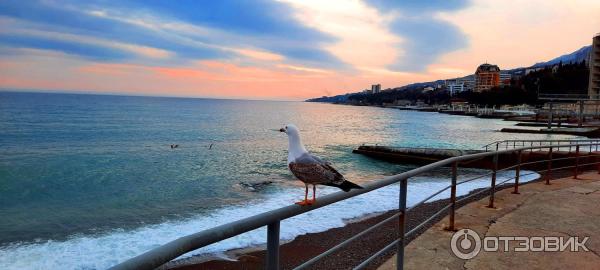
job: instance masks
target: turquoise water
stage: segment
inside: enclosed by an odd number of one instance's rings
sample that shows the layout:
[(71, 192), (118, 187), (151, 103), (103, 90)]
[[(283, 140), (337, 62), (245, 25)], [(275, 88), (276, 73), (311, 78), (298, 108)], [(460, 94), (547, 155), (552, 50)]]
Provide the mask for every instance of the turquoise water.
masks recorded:
[[(72, 241), (194, 219), (198, 226), (218, 225), (237, 216), (224, 214), (223, 209), (251, 204), (259, 213), (263, 204), (278, 202), (272, 207), (283, 206), (301, 196), (303, 189), (287, 170), (287, 136), (275, 131), (287, 123), (293, 123), (300, 127), (304, 142), (310, 151), (330, 161), (349, 179), (359, 183), (408, 170), (414, 167), (384, 163), (351, 153), (352, 149), (364, 143), (376, 143), (384, 145), (458, 148), (478, 148), (494, 140), (523, 138), (523, 134), (509, 134), (497, 132), (500, 128), (510, 126), (510, 122), (434, 113), (405, 111), (381, 108), (297, 102), (254, 101), (31, 93), (0, 92), (0, 217), (0, 250), (9, 251), (25, 247), (31, 248), (52, 243)], [(263, 182), (274, 181), (263, 190), (253, 191), (238, 184)], [(135, 250), (145, 250), (163, 242), (147, 237), (148, 244)], [(547, 135), (527, 135), (527, 138), (558, 138)], [(24, 249), (16, 255), (29, 256)], [(170, 144), (178, 144), (179, 148), (171, 150)], [(82, 269), (98, 269), (93, 265)]]

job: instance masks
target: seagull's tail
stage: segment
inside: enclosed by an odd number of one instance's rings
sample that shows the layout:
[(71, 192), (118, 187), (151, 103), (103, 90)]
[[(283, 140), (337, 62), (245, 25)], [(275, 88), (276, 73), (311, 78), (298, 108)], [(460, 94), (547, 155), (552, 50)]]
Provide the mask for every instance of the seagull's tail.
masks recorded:
[(348, 192), (352, 189), (362, 189), (364, 188), (356, 184), (346, 180), (343, 183), (338, 186), (338, 187), (342, 189), (343, 191)]

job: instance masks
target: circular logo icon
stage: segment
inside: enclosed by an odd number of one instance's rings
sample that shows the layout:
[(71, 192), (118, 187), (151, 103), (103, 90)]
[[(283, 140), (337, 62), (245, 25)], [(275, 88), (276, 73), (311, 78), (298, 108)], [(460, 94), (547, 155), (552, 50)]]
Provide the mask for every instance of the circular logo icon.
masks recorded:
[(477, 256), (481, 249), (481, 239), (479, 235), (474, 231), (470, 229), (463, 229), (458, 231), (452, 236), (451, 241), (451, 249), (455, 256), (459, 257), (458, 258), (467, 260)]

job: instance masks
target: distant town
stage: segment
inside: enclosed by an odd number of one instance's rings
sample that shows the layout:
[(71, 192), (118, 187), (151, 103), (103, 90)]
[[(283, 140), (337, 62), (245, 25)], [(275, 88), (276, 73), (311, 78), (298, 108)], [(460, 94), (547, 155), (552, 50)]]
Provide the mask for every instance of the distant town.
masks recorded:
[(487, 106), (524, 104), (535, 105), (544, 104), (538, 97), (547, 95), (591, 96), (598, 97), (600, 80), (600, 65), (599, 61), (600, 49), (600, 37), (596, 36), (593, 41), (593, 45), (586, 46), (572, 53), (561, 56), (548, 61), (535, 64), (529, 67), (504, 70), (492, 63), (484, 63), (473, 69), (474, 73), (463, 77), (446, 79), (420, 83), (416, 83), (400, 87), (387, 88), (382, 90), (382, 85), (377, 83), (362, 91), (329, 97), (325, 96), (306, 100), (310, 102), (324, 102), (353, 105), (372, 106), (386, 106), (433, 105), (457, 103)]

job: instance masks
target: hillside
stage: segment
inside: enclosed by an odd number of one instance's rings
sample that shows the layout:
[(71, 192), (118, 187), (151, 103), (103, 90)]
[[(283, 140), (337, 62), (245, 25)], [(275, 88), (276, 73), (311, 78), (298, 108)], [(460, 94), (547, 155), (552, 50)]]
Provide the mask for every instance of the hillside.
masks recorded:
[[(588, 62), (591, 51), (591, 45), (587, 45), (573, 52), (566, 54), (560, 56), (544, 62), (540, 62), (528, 67), (522, 67), (503, 71), (512, 74), (522, 72), (526, 69), (531, 68), (542, 68), (562, 63), (563, 65), (580, 63), (583, 61)], [(347, 103), (349, 101), (349, 97), (353, 95), (362, 95), (361, 92), (353, 92), (329, 97), (327, 96), (305, 100), (311, 102)], [(410, 90), (421, 89), (427, 86), (432, 86), (438, 83), (443, 83), (443, 80), (439, 80), (435, 81), (415, 83), (390, 89), (395, 91), (402, 90)]]
[(564, 64), (577, 63), (584, 61), (589, 61), (589, 57), (591, 52), (591, 45), (585, 46), (571, 53), (560, 56), (548, 61), (544, 62), (537, 63), (532, 66), (534, 68), (541, 67), (558, 64), (561, 62)]

